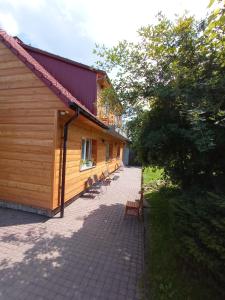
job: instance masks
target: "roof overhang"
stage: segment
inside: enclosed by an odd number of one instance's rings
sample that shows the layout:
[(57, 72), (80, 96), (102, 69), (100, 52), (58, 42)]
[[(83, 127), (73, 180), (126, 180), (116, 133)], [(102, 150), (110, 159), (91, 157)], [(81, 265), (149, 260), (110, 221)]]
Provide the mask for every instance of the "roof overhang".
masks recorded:
[(22, 47), (28, 50), (30, 50), (56, 59), (76, 66), (87, 70), (92, 71), (103, 76), (105, 75), (107, 76), (106, 72), (103, 70), (92, 67), (67, 58), (63, 57), (59, 55), (55, 54), (49, 52), (26, 44), (20, 39), (16, 36), (13, 38), (15, 39), (20, 43)]
[(127, 143), (131, 142), (130, 141), (128, 138), (122, 135), (113, 129), (109, 128), (108, 133), (109, 134), (114, 137), (123, 141)]
[(52, 90), (54, 94), (59, 97), (66, 107), (77, 110), (79, 107), (79, 110), (83, 115), (91, 120), (96, 124), (105, 129), (109, 129), (104, 123), (97, 119), (97, 117), (93, 114), (75, 97), (66, 89), (39, 63), (20, 45), (20, 42), (6, 33), (5, 31), (0, 29), (0, 41), (16, 55), (32, 72)]
[(74, 110), (78, 110), (79, 112), (80, 113), (87, 118), (93, 122), (97, 125), (104, 129), (105, 129), (109, 130), (108, 129), (110, 128), (98, 119), (98, 118), (91, 114), (90, 114), (86, 112), (88, 111), (84, 110), (76, 104), (72, 102), (71, 102), (69, 106), (69, 108), (73, 109)]

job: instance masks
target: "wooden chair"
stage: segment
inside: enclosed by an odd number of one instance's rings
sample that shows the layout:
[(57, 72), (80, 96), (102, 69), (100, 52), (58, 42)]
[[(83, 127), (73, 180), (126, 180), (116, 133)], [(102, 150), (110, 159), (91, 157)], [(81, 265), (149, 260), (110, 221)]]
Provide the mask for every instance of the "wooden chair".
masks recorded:
[(92, 179), (93, 179), (93, 183), (95, 187), (99, 190), (100, 193), (102, 193), (102, 189), (103, 183), (101, 178), (97, 178), (99, 177), (95, 174)]
[(102, 173), (103, 179), (106, 183), (108, 183), (109, 186), (110, 184), (113, 179), (110, 175), (107, 169), (106, 171), (105, 171)]
[(140, 199), (133, 201), (127, 201), (125, 208), (125, 216), (128, 215), (133, 215), (138, 217), (139, 219), (142, 214), (143, 217), (143, 191), (142, 189), (139, 193), (140, 195)]
[(92, 198), (96, 197), (94, 195), (93, 188), (94, 182), (92, 178), (90, 177), (86, 180), (85, 185), (85, 193), (89, 194), (88, 195), (88, 197)]
[(93, 183), (96, 187), (100, 189), (102, 184), (101, 178), (97, 178), (99, 177), (95, 174), (94, 176), (93, 174), (92, 180), (93, 178)]
[(117, 163), (118, 169), (120, 171), (124, 171), (124, 167), (122, 163), (118, 162), (120, 163)]

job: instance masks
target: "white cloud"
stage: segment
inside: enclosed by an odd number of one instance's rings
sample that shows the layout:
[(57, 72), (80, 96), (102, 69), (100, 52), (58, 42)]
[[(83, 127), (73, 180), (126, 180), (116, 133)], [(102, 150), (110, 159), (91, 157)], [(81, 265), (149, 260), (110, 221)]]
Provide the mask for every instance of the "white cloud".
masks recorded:
[(115, 0), (110, 2), (103, 0), (4, 0), (0, 0), (0, 23), (11, 35), (18, 35), (27, 42), (38, 47), (75, 59), (88, 63), (93, 63), (94, 59), (91, 53), (95, 43), (105, 44), (110, 46), (122, 39), (134, 40), (136, 36), (136, 32), (139, 27), (155, 22), (155, 15), (160, 11), (164, 12), (168, 17), (173, 18), (175, 14), (181, 14), (186, 10), (198, 17), (202, 17), (206, 14), (206, 10), (209, 0), (135, 0)]
[(12, 35), (16, 35), (20, 32), (18, 23), (17, 22), (15, 18), (9, 13), (0, 13), (0, 27), (5, 30), (10, 34)]
[(171, 18), (174, 18), (175, 14), (182, 14), (186, 10), (195, 15), (199, 18), (205, 15), (209, 0), (169, 0), (140, 0), (136, 1), (124, 0), (115, 0), (111, 3), (104, 0), (92, 1), (94, 0), (87, 0), (83, 1), (78, 0), (74, 1), (65, 1), (66, 5), (64, 9), (71, 12), (79, 10), (81, 14), (83, 14), (85, 21), (82, 25), (82, 32), (93, 39), (97, 42), (111, 45), (122, 39), (132, 39), (135, 37), (137, 29), (141, 26), (154, 22), (156, 14), (161, 11)]
[(35, 10), (40, 10), (43, 5), (45, 4), (46, 0), (3, 0), (0, 2), (7, 4), (16, 9), (17, 9), (21, 7), (25, 7), (30, 9), (34, 11)]

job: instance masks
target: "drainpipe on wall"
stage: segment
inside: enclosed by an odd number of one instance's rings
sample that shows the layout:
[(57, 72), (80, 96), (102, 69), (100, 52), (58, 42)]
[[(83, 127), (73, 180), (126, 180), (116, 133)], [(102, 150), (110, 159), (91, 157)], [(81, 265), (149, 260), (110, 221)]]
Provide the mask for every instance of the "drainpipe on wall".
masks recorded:
[(71, 122), (76, 119), (79, 115), (79, 108), (78, 108), (76, 113), (64, 124), (63, 133), (64, 131), (63, 138), (63, 150), (62, 165), (62, 169), (61, 182), (62, 186), (61, 191), (61, 200), (60, 213), (60, 217), (62, 218), (64, 217), (65, 199), (65, 188), (66, 170), (66, 161), (67, 149), (67, 145), (68, 129)]

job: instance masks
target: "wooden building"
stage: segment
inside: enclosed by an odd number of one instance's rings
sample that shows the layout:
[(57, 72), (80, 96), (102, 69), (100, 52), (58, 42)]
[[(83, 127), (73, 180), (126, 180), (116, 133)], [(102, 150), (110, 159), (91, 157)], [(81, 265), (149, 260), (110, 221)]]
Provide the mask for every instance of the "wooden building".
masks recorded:
[(103, 114), (104, 109), (98, 105), (98, 93), (105, 85), (109, 84), (106, 73), (64, 58), (51, 54), (24, 44), (20, 39), (11, 37), (5, 31), (0, 31), (0, 170), (0, 205), (25, 210), (46, 214), (50, 216), (57, 212), (62, 205), (62, 201), (69, 201), (84, 191), (86, 182), (89, 177), (95, 175), (99, 178), (104, 170), (113, 172), (121, 162), (123, 148), (128, 139), (111, 129), (110, 125), (116, 126), (115, 122), (121, 122), (120, 116), (116, 116), (111, 112), (106, 115)]

